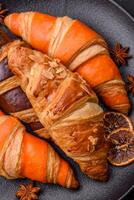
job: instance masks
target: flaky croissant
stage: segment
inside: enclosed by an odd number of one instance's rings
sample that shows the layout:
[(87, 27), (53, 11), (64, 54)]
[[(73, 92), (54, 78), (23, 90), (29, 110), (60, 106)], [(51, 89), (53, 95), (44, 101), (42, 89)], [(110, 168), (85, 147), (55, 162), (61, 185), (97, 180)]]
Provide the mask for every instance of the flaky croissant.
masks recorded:
[(104, 138), (103, 121), (103, 110), (98, 104), (98, 100), (95, 94), (82, 78), (79, 75), (68, 70), (57, 60), (52, 59), (42, 53), (20, 45), (21, 46), (12, 46), (9, 50), (7, 55), (9, 68), (17, 77), (23, 90), (26, 94), (34, 109), (41, 123), (45, 126), (54, 142), (70, 157), (78, 163), (82, 171), (90, 177), (94, 179), (103, 181), (107, 179), (108, 170), (107, 157), (107, 153), (108, 147)]
[(130, 106), (129, 100), (125, 89), (125, 85), (122, 79), (119, 71), (117, 67), (110, 57), (108, 52), (107, 45), (103, 38), (88, 26), (78, 20), (73, 20), (68, 17), (56, 17), (36, 12), (27, 12), (23, 13), (15, 13), (11, 14), (5, 18), (5, 23), (12, 32), (21, 37), (29, 43), (36, 49), (48, 54), (49, 56), (60, 59), (68, 68), (79, 73), (91, 86), (102, 99), (103, 99), (104, 103), (112, 109), (125, 113), (128, 113)]
[(48, 133), (41, 123), (39, 122), (38, 118), (35, 113), (30, 102), (29, 101), (27, 97), (23, 91), (20, 86), (20, 84), (17, 78), (11, 71), (8, 67), (8, 63), (7, 58), (8, 49), (12, 46), (21, 45), (19, 44), (26, 46), (26, 43), (17, 40), (13, 42), (11, 42), (3, 46), (2, 47), (0, 50), (0, 107), (4, 112), (16, 117), (28, 125), (27, 127), (29, 127), (34, 131), (40, 134), (41, 136), (41, 132), (43, 134), (45, 138), (49, 138), (49, 134)]
[(78, 188), (78, 183), (71, 168), (68, 163), (61, 158), (53, 149), (48, 143), (26, 132), (24, 127), (16, 118), (6, 115), (0, 111), (0, 175), (5, 177), (8, 179), (27, 178), (45, 183), (51, 183), (58, 184), (64, 187), (71, 188)]

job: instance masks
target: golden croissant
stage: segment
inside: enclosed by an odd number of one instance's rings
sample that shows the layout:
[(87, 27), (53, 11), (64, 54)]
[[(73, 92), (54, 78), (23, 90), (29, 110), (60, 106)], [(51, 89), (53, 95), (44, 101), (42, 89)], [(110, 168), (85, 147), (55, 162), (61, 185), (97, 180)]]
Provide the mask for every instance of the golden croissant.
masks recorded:
[(125, 84), (122, 79), (119, 71), (116, 65), (110, 57), (108, 50), (107, 45), (104, 39), (97, 33), (92, 29), (80, 21), (78, 20), (74, 20), (67, 16), (63, 17), (56, 17), (36, 12), (25, 12), (23, 13), (15, 13), (11, 14), (5, 18), (5, 25), (15, 34), (22, 37), (26, 41), (30, 44), (36, 49), (48, 54), (49, 56), (60, 59), (62, 63), (66, 65), (70, 70), (76, 71), (87, 81), (100, 97), (106, 105), (110, 108), (124, 113), (128, 113), (130, 107), (130, 103), (125, 88)]
[[(103, 181), (107, 179), (108, 171), (107, 155), (108, 147), (104, 137), (103, 122), (103, 109), (98, 105), (98, 101), (97, 97), (86, 82), (76, 73), (72, 73), (57, 60), (51, 58), (38, 51), (26, 47), (20, 42), (16, 45), (11, 44), (9, 49), (6, 51), (8, 63), (10, 69), (17, 79), (21, 87), (27, 96), (33, 108), (41, 123), (45, 128), (54, 142), (70, 157), (79, 164), (82, 171), (90, 177), (94, 179)], [(45, 137), (46, 132), (42, 132), (40, 136)]]
[(78, 183), (71, 168), (68, 163), (61, 158), (53, 149), (48, 143), (32, 135), (27, 132), (24, 127), (16, 118), (6, 115), (0, 111), (0, 175), (5, 177), (8, 179), (27, 178), (45, 183), (51, 183), (58, 184), (64, 187), (71, 188), (78, 188)]
[(27, 97), (23, 91), (20, 86), (20, 84), (17, 78), (11, 71), (8, 67), (8, 65), (7, 54), (10, 47), (16, 45), (24, 45), (24, 42), (21, 42), (16, 40), (16, 41), (7, 44), (3, 46), (2, 47), (0, 51), (0, 106), (2, 110), (6, 113), (8, 113), (16, 117), (25, 123), (27, 123), (27, 128), (31, 129), (36, 132), (40, 134), (40, 136), (42, 132), (44, 136), (45, 134), (45, 138), (49, 138), (49, 135), (46, 130), (40, 122), (33, 109), (32, 106)]

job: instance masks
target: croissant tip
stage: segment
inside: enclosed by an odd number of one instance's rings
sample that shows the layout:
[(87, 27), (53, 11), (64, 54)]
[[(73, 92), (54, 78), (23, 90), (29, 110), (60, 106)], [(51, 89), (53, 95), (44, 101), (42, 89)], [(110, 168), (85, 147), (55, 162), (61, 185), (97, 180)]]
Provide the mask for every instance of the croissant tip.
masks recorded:
[(4, 23), (15, 35), (19, 35), (19, 13), (15, 13), (7, 15), (4, 19)]
[(10, 23), (10, 15), (7, 15), (4, 19), (4, 24), (9, 27)]
[(126, 115), (128, 115), (130, 111), (131, 107), (129, 104), (128, 106), (121, 109), (118, 109), (116, 110)]
[(73, 189), (77, 189), (81, 186), (80, 185), (78, 181), (74, 176), (71, 184), (71, 188)]
[(91, 177), (90, 175), (90, 178), (96, 181), (101, 182), (107, 182), (109, 179), (108, 174), (105, 174), (101, 176), (93, 176)]

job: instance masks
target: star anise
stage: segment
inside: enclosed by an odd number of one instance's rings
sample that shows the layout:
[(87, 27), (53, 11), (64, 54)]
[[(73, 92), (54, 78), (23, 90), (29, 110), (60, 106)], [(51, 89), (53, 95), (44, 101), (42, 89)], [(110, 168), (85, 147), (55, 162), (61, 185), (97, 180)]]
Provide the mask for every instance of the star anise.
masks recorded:
[(128, 73), (127, 78), (129, 82), (127, 86), (128, 93), (129, 91), (134, 97), (134, 76), (133, 76), (129, 74)]
[(37, 195), (39, 193), (40, 189), (39, 187), (35, 187), (34, 188), (33, 183), (28, 183), (30, 184), (24, 184), (26, 185), (22, 184), (19, 186), (19, 190), (16, 192), (16, 196), (19, 198), (21, 199), (19, 200), (38, 200), (39, 199)]
[(132, 57), (129, 55), (129, 47), (123, 47), (120, 43), (116, 43), (114, 47), (111, 51), (111, 55), (116, 63), (119, 65), (125, 65), (127, 62), (128, 58)]
[(3, 20), (5, 16), (5, 15), (8, 11), (8, 9), (4, 9), (3, 6), (2, 2), (1, 4), (0, 2), (0, 24), (3, 24)]

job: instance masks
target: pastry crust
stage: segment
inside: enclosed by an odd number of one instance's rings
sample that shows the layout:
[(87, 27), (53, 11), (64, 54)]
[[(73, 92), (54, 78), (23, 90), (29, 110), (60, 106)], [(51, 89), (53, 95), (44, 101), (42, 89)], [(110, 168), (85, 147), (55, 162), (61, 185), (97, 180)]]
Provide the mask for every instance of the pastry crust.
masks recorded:
[(108, 52), (105, 47), (104, 47), (99, 44), (91, 44), (93, 45), (89, 45), (89, 47), (88, 47), (80, 53), (73, 59), (71, 60), (73, 61), (70, 61), (71, 65), (70, 63), (69, 68), (72, 72), (73, 71), (79, 66), (88, 60), (94, 57), (99, 54), (99, 55), (104, 54), (108, 54)]
[(13, 89), (19, 86), (20, 85), (17, 77), (15, 76), (13, 76), (9, 78), (8, 79), (1, 82), (0, 83), (0, 95), (1, 95), (7, 92), (8, 91)]
[[(104, 90), (108, 91), (102, 88), (109, 84), (106, 82), (119, 79), (122, 81), (122, 79), (118, 68), (111, 58), (108, 49), (108, 47), (103, 37), (94, 30), (82, 22), (78, 20), (74, 20), (66, 16), (60, 17), (55, 17), (48, 15), (43, 14), (36, 12), (24, 12), (22, 13), (15, 13), (11, 14), (5, 18), (5, 23), (11, 31), (24, 39), (36, 49), (48, 54), (50, 57), (57, 58), (71, 70), (77, 72), (90, 84), (92, 88), (97, 87), (102, 84), (101, 90), (96, 90), (99, 96), (110, 109), (113, 109), (127, 114), (130, 108), (130, 104), (129, 99), (126, 92), (126, 88), (121, 86), (121, 93), (120, 91), (114, 95), (110, 96), (106, 91), (105, 95), (106, 96), (102, 95)], [(116, 90), (116, 84), (112, 83), (113, 90)], [(125, 91), (122, 94), (122, 88)], [(109, 100), (112, 99), (112, 102)]]
[(26, 109), (26, 110), (13, 113), (10, 114), (15, 117), (16, 117), (21, 120), (27, 123), (36, 122), (38, 122), (39, 121), (33, 109), (34, 108), (29, 108), (31, 109)]
[[(50, 183), (59, 184), (64, 187), (71, 188), (78, 188), (78, 183), (71, 168), (69, 164), (61, 158), (47, 142), (43, 141), (38, 138), (27, 133), (24, 126), (14, 117), (4, 115), (4, 113), (0, 112), (0, 175), (5, 177), (8, 179), (26, 178), (30, 178), (34, 180), (46, 183)], [(63, 177), (59, 179), (61, 173)]]
[(103, 111), (98, 104), (98, 100), (95, 94), (87, 84), (77, 73), (73, 73), (65, 68), (58, 60), (52, 59), (42, 53), (20, 45), (20, 47), (11, 47), (8, 53), (8, 62), (11, 70), (19, 79), (22, 88), (29, 99), (40, 121), (48, 131), (51, 138), (66, 154), (78, 163), (82, 171), (90, 177), (94, 179), (103, 181), (107, 179), (107, 172), (108, 168), (107, 159), (107, 155), (108, 147), (104, 138), (103, 121)]
[[(12, 73), (8, 67), (7, 54), (8, 51), (11, 46), (16, 46), (21, 44), (23, 46), (28, 46), (25, 42), (18, 40), (17, 40), (4, 45), (0, 50), (0, 103), (1, 107), (6, 113), (10, 113), (11, 115), (16, 117), (23, 121), (23, 122), (27, 123), (29, 127), (33, 130), (40, 130), (41, 127), (42, 129), (42, 125), (39, 126), (39, 121), (28, 99), (25, 94), (19, 86), (20, 86), (19, 79)], [(42, 132), (43, 135), (45, 135), (45, 131), (41, 130), (40, 133)], [(37, 123), (38, 121), (38, 125)]]
[(75, 21), (70, 18), (66, 16), (64, 17), (59, 17), (57, 18), (54, 26), (52, 36), (51, 34), (51, 39), (49, 45), (48, 54), (50, 57), (54, 57), (55, 52), (58, 47), (62, 41), (65, 35), (69, 28), (72, 24)]
[[(6, 134), (6, 138), (5, 142), (2, 147), (0, 153), (0, 175), (1, 175), (9, 179), (16, 179), (14, 178), (19, 177), (20, 171), (19, 160), (19, 156), (21, 143), (23, 138), (23, 135), (18, 136), (20, 137), (16, 136), (16, 132), (21, 128), (20, 135), (22, 133), (22, 128), (23, 126), (19, 123), (17, 123), (17, 120), (14, 120), (14, 124), (12, 129), (11, 130), (10, 134), (9, 136), (9, 132), (5, 133)], [(8, 160), (7, 157), (8, 151), (10, 154), (11, 146), (14, 146), (12, 147), (17, 149), (15, 150), (16, 156), (13, 152), (13, 157), (15, 158), (15, 162), (10, 163), (11, 161), (9, 156)], [(18, 141), (18, 145), (16, 148), (13, 143), (16, 142), (16, 138)], [(4, 120), (3, 124), (6, 123), (6, 120), (8, 120), (8, 117), (5, 117), (5, 121)], [(0, 117), (0, 121), (2, 118), (4, 117)], [(14, 151), (14, 150), (15, 149), (11, 150)], [(23, 129), (24, 131), (24, 128)], [(11, 153), (12, 155), (12, 152)]]

